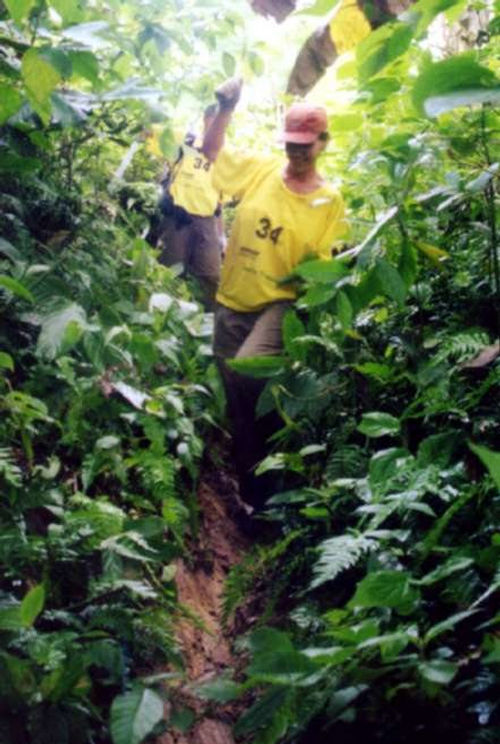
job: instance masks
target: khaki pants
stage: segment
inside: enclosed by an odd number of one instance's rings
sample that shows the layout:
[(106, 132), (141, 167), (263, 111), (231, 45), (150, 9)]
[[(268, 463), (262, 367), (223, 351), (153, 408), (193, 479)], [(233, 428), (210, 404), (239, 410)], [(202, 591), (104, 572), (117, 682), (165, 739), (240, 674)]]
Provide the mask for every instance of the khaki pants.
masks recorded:
[(240, 484), (241, 497), (256, 508), (261, 508), (273, 490), (273, 474), (265, 474), (258, 478), (252, 473), (257, 463), (268, 454), (268, 438), (283, 425), (280, 418), (275, 412), (256, 418), (256, 404), (267, 381), (239, 374), (229, 368), (225, 359), (277, 354), (282, 350), (282, 327), (283, 317), (290, 304), (289, 302), (276, 302), (257, 312), (251, 313), (237, 312), (219, 304), (215, 310), (214, 351), (224, 384), (233, 437), (233, 457)]
[(162, 250), (159, 260), (163, 265), (170, 266), (180, 263), (183, 267), (183, 274), (193, 276), (199, 283), (203, 293), (204, 304), (207, 310), (213, 310), (215, 305), (215, 295), (219, 281), (221, 260), (219, 239), (217, 234), (215, 217), (203, 217), (190, 215), (188, 224), (181, 224), (172, 216), (165, 217), (161, 227), (160, 243)]

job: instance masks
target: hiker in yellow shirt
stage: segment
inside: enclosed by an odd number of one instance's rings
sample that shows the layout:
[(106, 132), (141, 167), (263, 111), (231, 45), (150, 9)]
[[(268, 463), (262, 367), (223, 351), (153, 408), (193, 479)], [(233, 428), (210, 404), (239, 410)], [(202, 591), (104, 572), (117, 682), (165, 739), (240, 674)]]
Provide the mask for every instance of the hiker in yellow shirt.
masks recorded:
[(227, 248), (216, 299), (214, 350), (223, 378), (233, 430), (234, 454), (242, 498), (258, 509), (269, 495), (261, 479), (255, 479), (253, 468), (266, 454), (266, 440), (277, 423), (255, 418), (255, 407), (263, 385), (262, 381), (236, 374), (224, 363), (225, 359), (279, 353), (282, 348), (282, 320), (287, 309), (296, 297), (296, 288), (290, 283), (279, 283), (306, 257), (330, 258), (333, 244), (345, 232), (344, 205), (340, 194), (319, 175), (315, 163), (328, 142), (326, 111), (322, 108), (306, 103), (293, 104), (286, 114), (283, 136), (286, 158), (260, 156), (243, 151), (232, 151), (224, 147), (225, 131), (240, 95), (241, 81), (232, 78), (217, 90), (219, 109), (205, 135), (202, 150), (213, 166), (213, 187), (239, 200)]
[[(221, 253), (221, 245), (223, 238), (222, 222), (220, 214), (220, 194), (214, 187), (212, 181), (212, 162), (205, 157), (194, 135), (188, 133), (179, 149), (178, 155), (164, 182), (164, 193), (159, 206), (164, 216), (159, 241), (162, 249), (159, 260), (165, 265), (172, 266), (180, 263), (183, 267), (183, 274), (189, 274), (197, 280), (202, 290), (204, 303), (207, 310), (213, 309), (215, 295), (220, 275)], [(209, 126), (216, 113), (216, 105), (211, 105), (204, 111), (204, 131)]]

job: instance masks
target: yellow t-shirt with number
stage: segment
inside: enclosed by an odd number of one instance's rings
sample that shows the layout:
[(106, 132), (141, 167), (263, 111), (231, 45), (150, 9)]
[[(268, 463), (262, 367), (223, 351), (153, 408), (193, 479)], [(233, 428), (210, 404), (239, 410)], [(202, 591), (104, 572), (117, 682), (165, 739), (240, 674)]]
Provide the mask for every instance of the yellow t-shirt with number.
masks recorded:
[(174, 165), (173, 179), (169, 188), (170, 193), (175, 204), (183, 208), (191, 214), (199, 216), (213, 216), (219, 201), (219, 193), (215, 189), (212, 182), (212, 172), (213, 164), (195, 147), (182, 144), (182, 156), (176, 165)]
[(294, 299), (297, 289), (291, 284), (280, 285), (278, 281), (288, 276), (300, 262), (309, 256), (330, 258), (333, 242), (343, 235), (346, 229), (343, 199), (331, 185), (326, 184), (308, 194), (297, 194), (288, 189), (282, 178), (283, 160), (276, 157), (262, 158), (224, 149), (219, 154), (214, 164), (213, 175), (215, 188), (240, 200), (228, 242), (217, 298), (218, 302), (234, 310), (245, 312), (257, 311), (271, 302)]

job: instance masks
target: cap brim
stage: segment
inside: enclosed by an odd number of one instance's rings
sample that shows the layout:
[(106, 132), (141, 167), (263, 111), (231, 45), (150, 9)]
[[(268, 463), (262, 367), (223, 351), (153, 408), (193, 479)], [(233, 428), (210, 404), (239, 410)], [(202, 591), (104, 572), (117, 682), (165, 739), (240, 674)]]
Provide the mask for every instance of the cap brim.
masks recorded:
[(314, 133), (308, 132), (290, 132), (284, 131), (281, 138), (285, 143), (302, 144), (310, 144), (316, 141), (318, 135)]

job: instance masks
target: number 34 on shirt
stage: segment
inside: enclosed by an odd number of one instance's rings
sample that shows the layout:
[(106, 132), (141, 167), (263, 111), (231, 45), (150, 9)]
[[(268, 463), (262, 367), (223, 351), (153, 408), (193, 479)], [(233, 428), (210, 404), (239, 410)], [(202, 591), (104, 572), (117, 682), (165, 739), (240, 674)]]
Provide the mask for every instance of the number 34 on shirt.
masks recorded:
[(279, 239), (280, 235), (284, 228), (280, 226), (274, 227), (269, 219), (265, 217), (259, 219), (259, 225), (255, 232), (256, 236), (261, 239), (270, 239), (273, 244), (276, 245)]

